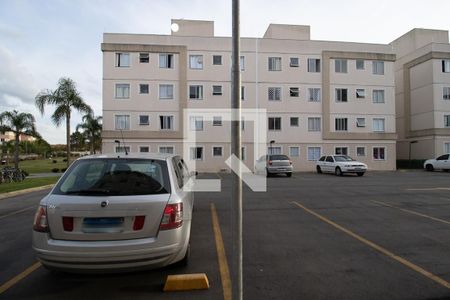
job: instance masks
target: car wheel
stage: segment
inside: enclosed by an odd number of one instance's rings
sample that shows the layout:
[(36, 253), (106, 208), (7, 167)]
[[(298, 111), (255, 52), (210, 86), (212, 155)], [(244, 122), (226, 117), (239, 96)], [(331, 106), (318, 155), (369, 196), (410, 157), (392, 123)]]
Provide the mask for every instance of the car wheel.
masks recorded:
[(287, 178), (288, 177), (291, 177), (292, 175), (292, 173), (286, 173)]
[(429, 171), (433, 171), (434, 169), (433, 165), (429, 164), (426, 165), (426, 170)]
[(321, 174), (322, 172), (321, 168), (319, 167), (321, 166), (318, 166), (316, 167), (317, 173)]
[(335, 170), (335, 175), (340, 176), (344, 175), (343, 174), (340, 168), (338, 166)]
[(359, 176), (363, 176), (364, 174), (364, 172), (358, 172), (357, 175)]
[(272, 175), (266, 168), (266, 177), (271, 177)]

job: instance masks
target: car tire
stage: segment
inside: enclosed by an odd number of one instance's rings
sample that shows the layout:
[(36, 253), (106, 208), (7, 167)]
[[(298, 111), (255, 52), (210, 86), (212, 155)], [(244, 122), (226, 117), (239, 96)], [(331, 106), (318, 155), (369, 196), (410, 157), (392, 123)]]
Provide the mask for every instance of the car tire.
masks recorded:
[(267, 178), (272, 176), (272, 175), (266, 168), (266, 176)]
[(335, 175), (338, 176), (342, 176), (343, 175), (342, 171), (338, 166), (335, 170)]
[(317, 173), (321, 174), (322, 172), (321, 168), (319, 167), (321, 166), (316, 166), (316, 169)]
[(362, 176), (364, 175), (364, 172), (358, 172), (357, 175), (361, 177)]
[(288, 177), (291, 177), (292, 175), (292, 173), (290, 172), (288, 173), (286, 173), (287, 178)]
[(427, 164), (426, 166), (426, 170), (429, 171), (434, 171), (434, 168), (432, 164)]

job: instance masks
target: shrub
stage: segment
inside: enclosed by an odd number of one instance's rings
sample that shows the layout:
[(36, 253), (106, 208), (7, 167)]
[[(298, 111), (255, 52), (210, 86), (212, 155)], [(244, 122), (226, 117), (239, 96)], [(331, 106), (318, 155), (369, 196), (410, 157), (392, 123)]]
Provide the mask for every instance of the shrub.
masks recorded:
[(63, 168), (62, 167), (61, 172), (65, 172), (67, 169), (68, 168)]
[(63, 162), (67, 162), (67, 161), (66, 157), (64, 160), (63, 158)]
[(51, 171), (55, 173), (59, 172), (59, 168), (53, 168)]
[(57, 160), (53, 160), (52, 163), (56, 164), (57, 162)]

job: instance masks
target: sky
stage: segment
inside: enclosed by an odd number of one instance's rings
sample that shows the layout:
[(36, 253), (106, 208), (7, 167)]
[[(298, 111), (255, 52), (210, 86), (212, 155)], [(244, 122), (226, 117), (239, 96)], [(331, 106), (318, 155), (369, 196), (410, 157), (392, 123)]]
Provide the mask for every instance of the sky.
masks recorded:
[[(0, 112), (16, 110), (31, 113), (35, 116), (37, 129), (50, 144), (65, 144), (65, 124), (57, 128), (51, 121), (52, 107), (47, 107), (42, 116), (35, 107), (35, 96), (43, 89), (55, 90), (59, 77), (71, 77), (77, 84), (77, 88), (84, 100), (93, 108), (96, 115), (102, 115), (102, 53), (100, 48), (103, 32), (163, 34), (170, 34), (171, 19), (194, 19), (215, 21), (215, 36), (231, 36), (231, 0), (93, 0), (0, 0)], [(241, 37), (262, 37), (269, 23), (311, 25), (311, 39), (316, 40), (348, 41), (386, 44), (414, 28), (450, 30), (450, 0), (371, 0), (315, 0), (241, 0)], [(71, 119), (72, 132), (81, 120), (81, 115), (75, 113)]]

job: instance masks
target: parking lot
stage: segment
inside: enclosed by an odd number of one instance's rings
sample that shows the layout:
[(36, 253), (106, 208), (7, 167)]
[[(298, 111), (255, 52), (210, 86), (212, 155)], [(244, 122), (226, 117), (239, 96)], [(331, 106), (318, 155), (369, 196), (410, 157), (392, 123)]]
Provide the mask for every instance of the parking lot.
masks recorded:
[[(244, 299), (450, 299), (450, 173), (415, 171), (398, 172), (369, 172), (362, 177), (329, 175), (310, 173), (295, 173), (290, 179), (283, 176), (268, 178), (268, 192), (255, 194), (245, 187), (243, 220), (244, 230)], [(226, 299), (230, 291), (228, 284), (233, 281), (231, 223), (233, 219), (230, 197), (230, 176), (226, 174), (201, 174), (202, 178), (222, 178), (222, 193), (196, 193), (191, 240), (191, 259), (188, 268), (172, 267), (159, 270), (122, 274), (100, 275), (52, 274), (37, 264), (31, 248), (31, 226), (35, 208), (44, 192), (38, 192), (0, 201), (0, 299), (7, 299), (183, 299)], [(162, 288), (166, 275), (206, 272), (211, 286), (209, 290), (171, 293), (163, 293)], [(220, 256), (222, 246), (227, 256)], [(229, 268), (229, 274), (223, 271), (224, 266)]]

